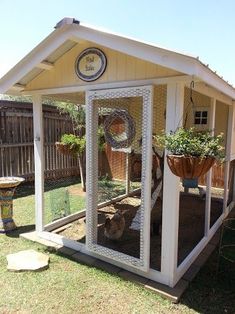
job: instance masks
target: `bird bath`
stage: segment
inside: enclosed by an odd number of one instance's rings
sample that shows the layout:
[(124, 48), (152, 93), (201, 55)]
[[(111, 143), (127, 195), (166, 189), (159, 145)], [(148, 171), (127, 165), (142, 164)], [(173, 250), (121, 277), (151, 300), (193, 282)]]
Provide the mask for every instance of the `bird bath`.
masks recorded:
[(13, 219), (13, 198), (16, 187), (25, 180), (24, 178), (16, 177), (0, 177), (0, 233), (5, 233), (12, 230), (16, 229), (16, 227), (15, 223)]

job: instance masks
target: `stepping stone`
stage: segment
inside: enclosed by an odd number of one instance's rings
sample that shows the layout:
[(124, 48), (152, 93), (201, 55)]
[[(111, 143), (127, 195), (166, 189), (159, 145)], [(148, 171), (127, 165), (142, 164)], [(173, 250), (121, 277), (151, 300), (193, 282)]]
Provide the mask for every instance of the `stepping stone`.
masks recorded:
[(48, 268), (49, 262), (49, 256), (45, 254), (38, 252), (34, 250), (30, 249), (31, 250), (26, 250), (11, 254), (7, 255), (7, 263), (8, 261), (7, 269), (10, 271), (35, 271), (44, 270)]

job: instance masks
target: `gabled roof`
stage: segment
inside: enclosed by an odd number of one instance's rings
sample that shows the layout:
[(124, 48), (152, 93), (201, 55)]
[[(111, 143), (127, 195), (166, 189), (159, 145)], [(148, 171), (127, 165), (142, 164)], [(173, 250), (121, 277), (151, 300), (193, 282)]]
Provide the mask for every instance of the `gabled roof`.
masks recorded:
[(15, 90), (22, 91), (25, 85), (42, 72), (53, 67), (54, 62), (71, 49), (80, 41), (86, 40), (129, 55), (169, 68), (187, 75), (191, 75), (213, 87), (233, 99), (235, 99), (235, 89), (215, 73), (207, 66), (202, 63), (199, 59), (192, 56), (163, 48), (150, 43), (145, 42), (122, 36), (83, 24), (72, 18), (65, 18), (56, 25), (55, 30), (17, 64), (4, 76), (0, 80), (0, 93), (4, 93)]

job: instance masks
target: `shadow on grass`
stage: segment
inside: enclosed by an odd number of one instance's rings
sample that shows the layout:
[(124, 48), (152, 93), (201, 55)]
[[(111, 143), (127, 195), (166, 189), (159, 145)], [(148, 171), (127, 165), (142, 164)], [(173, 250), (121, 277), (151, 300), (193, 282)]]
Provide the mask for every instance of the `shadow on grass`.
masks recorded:
[[(226, 272), (222, 273), (216, 277), (217, 256), (218, 256), (216, 251), (209, 259), (206, 264), (193, 281), (190, 285), (188, 289), (183, 296), (180, 302), (181, 304), (186, 306), (190, 309), (194, 309), (197, 313), (214, 314), (220, 314), (224, 313), (229, 314), (235, 314), (235, 272)], [(73, 257), (66, 254), (57, 250), (58, 249), (47, 247), (44, 252), (52, 253), (72, 261), (76, 261)], [(101, 267), (97, 265), (88, 264), (82, 261), (77, 262), (86, 266), (90, 268), (96, 268), (111, 275), (119, 278), (119, 276), (111, 271), (107, 270), (107, 267), (103, 268), (101, 263)], [(79, 253), (83, 256), (85, 254)], [(114, 266), (110, 265), (112, 267)]]
[(188, 307), (193, 309), (200, 313), (205, 313), (222, 314), (220, 313), (235, 314), (235, 269), (232, 269), (230, 264), (225, 265), (223, 271), (216, 276), (216, 272), (218, 257), (218, 251), (213, 253), (213, 254), (199, 273), (190, 285), (188, 289), (181, 300), (181, 303)]
[[(92, 259), (90, 263), (89, 258), (93, 259), (94, 258), (88, 256), (88, 262), (85, 261), (87, 257), (87, 255), (80, 252), (76, 253), (76, 258), (73, 257), (73, 255), (70, 255), (53, 247), (47, 247), (43, 249), (45, 254), (46, 253), (54, 254), (65, 259), (79, 264), (87, 267), (96, 269), (106, 274), (112, 275), (112, 276), (120, 279), (122, 277), (118, 276), (118, 272), (121, 270), (119, 267), (115, 266), (114, 265), (97, 259), (97, 260), (94, 265)], [(64, 249), (68, 249), (65, 246), (61, 248)], [(80, 259), (77, 255), (77, 253), (80, 257)]]
[(16, 227), (18, 228), (16, 229), (6, 233), (6, 236), (13, 238), (19, 238), (20, 234), (29, 232), (35, 230), (35, 226), (33, 223), (32, 225), (28, 225)]

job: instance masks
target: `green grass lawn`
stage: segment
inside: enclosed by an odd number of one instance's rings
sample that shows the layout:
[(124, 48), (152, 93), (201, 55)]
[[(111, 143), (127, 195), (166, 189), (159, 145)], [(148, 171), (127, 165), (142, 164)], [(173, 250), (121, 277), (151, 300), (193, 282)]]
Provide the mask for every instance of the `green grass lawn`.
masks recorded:
[[(84, 266), (58, 254), (38, 244), (24, 240), (18, 237), (19, 232), (15, 231), (8, 235), (0, 234), (0, 313), (119, 313), (200, 313), (235, 313), (235, 284), (234, 277), (227, 273), (223, 274), (216, 281), (215, 274), (217, 255), (216, 251), (192, 283), (179, 304), (175, 305), (136, 285), (92, 267)], [(15, 273), (6, 271), (6, 254), (30, 248), (43, 252), (50, 255), (50, 266), (48, 270), (34, 273), (30, 272)], [(14, 202), (14, 215), (17, 225), (26, 230), (30, 230), (34, 221), (34, 198), (28, 189), (28, 193), (19, 193)]]
[[(85, 195), (80, 195), (82, 190), (81, 185), (76, 177), (72, 178), (66, 178), (63, 180), (48, 181), (43, 188), (45, 189), (44, 196), (44, 220), (46, 225), (51, 222), (57, 218), (61, 218), (64, 216), (78, 212), (85, 209), (86, 204)], [(121, 195), (125, 194), (126, 187), (124, 182), (108, 180), (102, 177), (98, 182), (98, 202), (100, 203), (111, 199)], [(26, 211), (30, 210), (31, 213), (34, 206), (34, 189), (32, 185), (27, 185), (21, 186), (17, 189), (16, 199), (17, 197), (16, 204), (20, 208), (24, 207), (24, 202), (20, 201), (18, 203), (18, 198), (22, 200), (22, 196), (27, 196), (27, 200), (28, 206), (25, 210)], [(131, 190), (139, 188), (140, 184), (139, 182), (131, 182)], [(67, 200), (66, 197), (68, 198), (68, 204), (64, 213), (64, 207), (61, 211), (64, 201)], [(27, 217), (31, 217), (31, 215), (27, 215)]]

